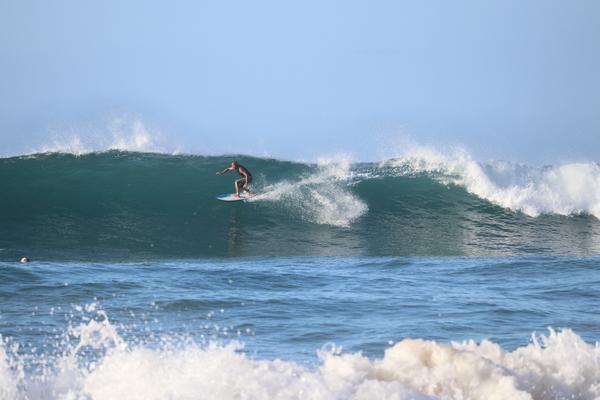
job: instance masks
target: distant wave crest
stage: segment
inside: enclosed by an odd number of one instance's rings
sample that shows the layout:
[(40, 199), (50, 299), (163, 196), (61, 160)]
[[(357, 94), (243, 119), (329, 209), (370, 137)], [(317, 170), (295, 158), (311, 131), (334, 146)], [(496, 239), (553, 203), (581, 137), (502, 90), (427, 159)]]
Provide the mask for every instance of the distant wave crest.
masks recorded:
[(56, 153), (71, 154), (80, 156), (87, 154), (114, 150), (121, 151), (152, 153), (162, 153), (175, 154), (179, 152), (177, 148), (164, 139), (160, 131), (151, 129), (139, 118), (131, 116), (123, 115), (110, 119), (105, 127), (99, 128), (91, 126), (64, 129), (51, 135), (47, 143), (32, 149), (29, 153)]

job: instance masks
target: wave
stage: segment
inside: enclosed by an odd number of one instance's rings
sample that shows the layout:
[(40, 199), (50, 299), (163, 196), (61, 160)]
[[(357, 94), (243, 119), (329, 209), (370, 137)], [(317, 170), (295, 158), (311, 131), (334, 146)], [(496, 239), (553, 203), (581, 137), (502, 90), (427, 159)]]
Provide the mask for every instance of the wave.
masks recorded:
[(600, 166), (596, 163), (573, 163), (556, 166), (536, 167), (503, 161), (483, 163), (475, 161), (469, 153), (463, 150), (447, 155), (427, 147), (414, 150), (409, 154), (400, 158), (386, 161), (382, 164), (397, 167), (405, 174), (407, 170), (412, 174), (421, 172), (442, 174), (440, 181), (464, 186), (469, 192), (502, 207), (515, 211), (520, 211), (530, 216), (536, 216), (549, 213), (563, 215), (588, 214), (600, 219)]
[[(13, 259), (27, 254), (34, 258), (67, 259), (276, 255), (496, 255), (541, 253), (600, 254), (600, 165), (593, 163), (580, 163), (540, 168), (505, 162), (479, 163), (463, 152), (447, 155), (429, 150), (421, 150), (379, 163), (353, 163), (348, 157), (337, 157), (305, 163), (244, 156), (205, 156), (113, 151), (82, 154), (48, 153), (0, 159), (0, 259)], [(214, 173), (223, 168), (236, 158), (253, 172), (255, 197), (247, 203), (227, 204), (216, 201), (214, 196), (233, 191), (234, 174), (217, 177)]]
[(163, 335), (159, 345), (128, 342), (102, 311), (89, 304), (86, 309), (95, 315), (85, 322), (70, 328), (53, 352), (19, 352), (18, 344), (3, 340), (0, 346), (0, 400), (85, 398), (170, 399), (238, 398), (257, 399), (371, 399), (521, 399), (525, 400), (596, 399), (600, 396), (598, 365), (600, 361), (599, 344), (588, 344), (568, 328), (555, 333), (551, 328), (548, 335), (533, 336), (529, 345), (509, 351), (488, 340), (477, 343), (470, 341), (446, 344), (423, 339), (405, 339), (387, 348), (382, 359), (370, 359), (359, 353), (345, 353), (331, 344), (318, 351), (318, 365), (308, 366), (291, 361), (254, 359), (247, 356), (241, 342), (199, 344), (192, 341)]

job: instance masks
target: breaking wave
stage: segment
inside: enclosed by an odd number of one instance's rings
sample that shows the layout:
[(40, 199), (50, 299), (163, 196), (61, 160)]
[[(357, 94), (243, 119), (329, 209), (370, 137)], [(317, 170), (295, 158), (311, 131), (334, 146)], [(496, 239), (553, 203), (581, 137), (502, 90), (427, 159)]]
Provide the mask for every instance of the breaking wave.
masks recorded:
[(561, 215), (590, 214), (600, 219), (600, 166), (596, 163), (573, 163), (555, 166), (535, 167), (527, 165), (501, 161), (482, 163), (475, 161), (467, 151), (456, 151), (448, 155), (429, 148), (418, 148), (406, 156), (384, 162), (383, 165), (399, 168), (400, 174), (412, 174), (421, 172), (440, 174), (439, 181), (463, 186), (471, 193), (500, 206), (515, 211), (520, 211), (534, 217), (543, 214), (557, 214)]
[[(74, 259), (273, 255), (420, 255), (593, 254), (600, 254), (600, 166), (595, 163), (578, 163), (541, 167), (505, 162), (476, 162), (466, 151), (446, 154), (422, 148), (380, 163), (354, 163), (347, 157), (337, 157), (306, 163), (242, 156), (198, 156), (113, 150), (103, 152), (47, 153), (0, 159), (0, 250), (0, 258), (9, 259), (25, 254), (40, 258), (70, 257)], [(224, 168), (234, 157), (253, 172), (255, 197), (246, 203), (227, 204), (216, 201), (214, 196), (233, 191), (234, 174), (217, 177), (215, 172)]]
[(486, 400), (501, 399), (546, 400), (572, 399), (591, 400), (600, 397), (600, 345), (586, 343), (577, 334), (567, 329), (557, 332), (551, 329), (547, 335), (533, 336), (529, 345), (509, 351), (490, 341), (475, 342), (471, 341), (447, 344), (423, 339), (405, 339), (387, 348), (382, 358), (371, 359), (359, 353), (346, 353), (330, 344), (318, 351), (318, 361), (314, 366), (283, 360), (256, 359), (247, 355), (241, 342), (199, 344), (189, 340), (172, 338), (165, 333), (156, 344), (126, 341), (104, 312), (91, 305), (88, 309), (94, 316), (68, 330), (52, 351), (19, 351), (19, 344), (4, 339), (0, 348), (0, 400), (39, 399), (271, 399), (460, 399)]

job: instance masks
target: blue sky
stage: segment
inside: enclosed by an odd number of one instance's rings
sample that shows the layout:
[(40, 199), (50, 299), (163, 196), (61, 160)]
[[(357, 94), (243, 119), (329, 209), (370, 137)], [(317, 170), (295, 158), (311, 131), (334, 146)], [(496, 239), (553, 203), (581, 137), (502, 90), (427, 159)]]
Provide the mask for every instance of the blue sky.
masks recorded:
[(600, 160), (600, 7), (599, 1), (301, 1), (154, 2), (150, 1), (51, 1), (0, 1), (0, 147), (5, 155), (37, 149), (59, 132), (100, 131), (114, 115), (133, 115), (176, 147), (199, 153), (241, 152), (302, 159), (340, 152), (352, 153), (358, 159), (375, 159), (386, 150), (386, 144), (402, 136), (443, 149), (449, 145), (464, 145), (480, 158), (500, 158), (538, 163)]

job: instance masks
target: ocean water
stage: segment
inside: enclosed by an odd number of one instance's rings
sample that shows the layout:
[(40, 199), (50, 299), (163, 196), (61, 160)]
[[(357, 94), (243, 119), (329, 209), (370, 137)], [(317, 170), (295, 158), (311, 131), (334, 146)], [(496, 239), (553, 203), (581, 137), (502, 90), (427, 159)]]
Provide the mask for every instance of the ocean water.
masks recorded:
[[(591, 162), (541, 167), (499, 161), (480, 163), (464, 152), (447, 155), (426, 149), (376, 163), (354, 163), (342, 157), (306, 163), (240, 156), (207, 156), (111, 151), (73, 154), (59, 152), (0, 158), (0, 399), (600, 399), (600, 165)], [(250, 201), (232, 204), (216, 201), (215, 196), (232, 190), (233, 175), (214, 176), (234, 158), (253, 172), (256, 196)], [(16, 262), (24, 254), (33, 260), (26, 264)]]

